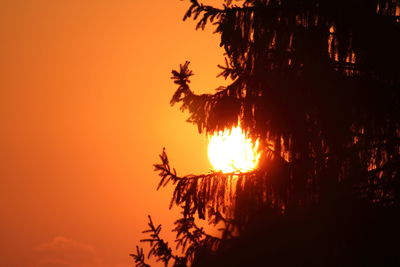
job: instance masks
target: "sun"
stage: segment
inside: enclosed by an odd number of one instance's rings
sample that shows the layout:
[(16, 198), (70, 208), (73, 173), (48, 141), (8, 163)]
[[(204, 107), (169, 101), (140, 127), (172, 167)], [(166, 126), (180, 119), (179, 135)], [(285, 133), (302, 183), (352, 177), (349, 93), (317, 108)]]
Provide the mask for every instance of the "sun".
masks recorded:
[(214, 133), (209, 139), (208, 151), (208, 155), (210, 162), (215, 170), (225, 173), (236, 172), (247, 172), (255, 169), (256, 168), (260, 158), (260, 152), (258, 151), (259, 141), (253, 143), (252, 139), (247, 136), (239, 126)]

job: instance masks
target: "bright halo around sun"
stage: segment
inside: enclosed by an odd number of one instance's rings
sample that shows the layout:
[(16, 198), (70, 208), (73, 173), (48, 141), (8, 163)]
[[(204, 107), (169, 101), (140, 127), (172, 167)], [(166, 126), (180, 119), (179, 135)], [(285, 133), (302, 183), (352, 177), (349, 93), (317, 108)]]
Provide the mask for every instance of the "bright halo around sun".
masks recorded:
[(222, 171), (223, 173), (238, 172), (247, 172), (255, 169), (256, 168), (261, 155), (258, 150), (259, 143), (258, 139), (254, 144), (251, 138), (247, 137), (241, 128), (238, 126), (225, 130), (214, 133), (210, 138), (208, 148), (208, 157), (214, 169), (218, 171)]

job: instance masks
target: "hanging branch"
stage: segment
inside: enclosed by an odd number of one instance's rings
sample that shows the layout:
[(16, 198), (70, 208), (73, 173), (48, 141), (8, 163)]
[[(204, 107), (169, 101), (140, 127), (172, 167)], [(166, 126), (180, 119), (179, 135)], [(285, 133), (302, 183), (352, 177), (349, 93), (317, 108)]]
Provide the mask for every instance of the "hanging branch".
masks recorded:
[[(215, 225), (222, 221), (226, 226), (222, 229), (224, 237), (229, 237), (231, 231), (238, 230), (249, 220), (254, 216), (257, 216), (257, 211), (268, 207), (279, 213), (286, 204), (286, 207), (291, 200), (295, 206), (298, 200), (293, 197), (292, 191), (297, 190), (290, 185), (290, 176), (288, 163), (270, 153), (271, 158), (265, 157), (263, 167), (253, 171), (244, 173), (236, 172), (230, 173), (212, 172), (208, 174), (196, 175), (189, 175), (181, 177), (177, 176), (176, 171), (171, 169), (165, 149), (160, 156), (162, 163), (153, 165), (161, 178), (158, 188), (166, 185), (170, 182), (174, 184), (175, 189), (171, 200), (170, 207), (177, 206), (182, 208), (183, 218), (188, 219), (192, 218), (196, 215), (201, 219), (207, 219), (211, 224)], [(310, 191), (310, 199), (314, 193)]]
[(176, 232), (176, 249), (181, 249), (188, 261), (188, 262), (192, 262), (196, 252), (200, 249), (204, 249), (215, 250), (219, 246), (222, 241), (221, 239), (208, 234), (200, 227), (195, 224), (195, 220), (192, 216), (191, 218), (184, 218), (178, 219), (175, 223), (176, 226), (173, 232)]
[[(185, 218), (193, 217), (196, 212), (200, 219), (205, 219), (207, 214), (208, 220), (221, 213), (229, 213), (233, 211), (237, 191), (244, 185), (253, 183), (258, 180), (255, 178), (263, 174), (263, 170), (256, 170), (244, 173), (238, 172), (225, 173), (219, 172), (212, 172), (208, 174), (194, 175), (188, 175), (181, 177), (177, 176), (175, 169), (171, 169), (165, 148), (160, 156), (161, 164), (154, 164), (155, 171), (158, 171), (161, 178), (157, 188), (158, 189), (165, 186), (171, 182), (175, 187), (171, 201), (170, 208), (175, 205), (183, 208), (183, 214)], [(237, 185), (237, 181), (243, 181), (243, 185), (233, 186)], [(219, 218), (215, 218), (215, 222), (219, 222)]]

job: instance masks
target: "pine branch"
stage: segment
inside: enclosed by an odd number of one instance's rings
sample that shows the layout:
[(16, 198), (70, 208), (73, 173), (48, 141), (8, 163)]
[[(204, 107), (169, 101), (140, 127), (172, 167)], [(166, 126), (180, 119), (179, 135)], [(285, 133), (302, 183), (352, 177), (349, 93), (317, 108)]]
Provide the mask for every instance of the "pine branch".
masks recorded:
[[(143, 233), (150, 233), (150, 238), (140, 240), (140, 242), (146, 242), (150, 243), (151, 248), (148, 254), (148, 257), (155, 256), (157, 259), (157, 261), (162, 261), (166, 267), (171, 259), (175, 260), (174, 261), (173, 267), (186, 267), (186, 258), (177, 256), (172, 253), (172, 249), (168, 246), (168, 242), (165, 242), (160, 236), (161, 229), (161, 225), (155, 226), (150, 216), (148, 216), (149, 221), (148, 225), (149, 229), (143, 231)], [(138, 249), (137, 255), (133, 254), (135, 261), (142, 265), (137, 266), (139, 267), (148, 267), (148, 265), (144, 265), (144, 258), (143, 251)]]
[(151, 267), (151, 266), (145, 263), (145, 256), (143, 252), (143, 249), (138, 246), (136, 246), (136, 250), (137, 250), (136, 254), (130, 254), (131, 258), (132, 256), (135, 262), (135, 266), (138, 267)]
[(217, 174), (218, 176), (222, 175), (227, 177), (231, 176), (252, 175), (258, 172), (255, 170), (250, 172), (242, 173), (236, 171), (227, 173), (218, 172), (214, 171), (208, 174), (186, 175), (182, 177), (178, 176), (175, 168), (171, 169), (168, 158), (164, 147), (162, 152), (159, 156), (161, 160), (161, 164), (154, 164), (154, 171), (158, 171), (161, 179), (157, 187), (158, 191), (161, 187), (165, 187), (170, 182), (175, 184), (179, 181), (197, 180), (204, 179), (209, 179), (214, 178)]
[(226, 79), (229, 77), (233, 80), (234, 80), (239, 76), (241, 71), (240, 70), (239, 68), (235, 68), (230, 62), (229, 64), (228, 58), (225, 57), (225, 66), (221, 65), (216, 65), (221, 69), (222, 69), (221, 73), (216, 76), (219, 77), (223, 76), (225, 80)]
[(196, 225), (194, 217), (185, 218), (185, 217), (176, 221), (175, 224), (176, 226), (173, 231), (177, 233), (177, 240), (176, 238), (177, 245), (177, 249), (181, 246), (183, 252), (188, 242), (192, 243), (196, 246), (200, 246), (202, 241), (206, 238), (211, 239), (217, 240), (221, 240), (221, 239), (213, 236), (206, 233), (203, 228)]
[(189, 262), (193, 260), (196, 251), (200, 249), (210, 249), (215, 248), (219, 245), (222, 240), (221, 239), (208, 234), (202, 228), (197, 226), (193, 217), (187, 218), (183, 217), (175, 222), (176, 227), (173, 231), (177, 233), (175, 242), (177, 243), (176, 248), (177, 249), (181, 248), (182, 252), (186, 254), (185, 255)]
[[(181, 248), (185, 256), (181, 257), (173, 254), (172, 250), (164, 240), (160, 237), (161, 225), (155, 226), (150, 216), (148, 216), (149, 220), (148, 227), (150, 228), (142, 232), (145, 233), (150, 234), (150, 238), (139, 240), (142, 242), (149, 242), (151, 247), (147, 257), (155, 256), (158, 261), (162, 261), (166, 267), (172, 259), (173, 261), (173, 267), (188, 267), (188, 262), (192, 261), (198, 249), (209, 249), (216, 248), (222, 240), (208, 234), (201, 228), (196, 225), (193, 217), (189, 218), (181, 218), (175, 222), (176, 228), (172, 231), (177, 233), (175, 242), (177, 243), (176, 247), (177, 249)], [(136, 248), (137, 252), (129, 255), (134, 259), (136, 267), (151, 267), (145, 261), (145, 256), (141, 247), (137, 246)]]
[(196, 0), (191, 0), (190, 2), (192, 3), (188, 10), (185, 14), (183, 18), (183, 20), (185, 20), (192, 17), (192, 15), (194, 20), (196, 20), (201, 14), (202, 16), (196, 26), (196, 30), (200, 28), (204, 30), (205, 27), (208, 21), (212, 22), (215, 20), (214, 19), (218, 18), (223, 14), (224, 10), (213, 7), (208, 5), (204, 5)]
[[(221, 86), (216, 89), (216, 93), (212, 94), (195, 94), (189, 87), (190, 82), (189, 77), (193, 75), (193, 73), (189, 68), (189, 62), (187, 61), (182, 65), (181, 63), (179, 71), (173, 69), (171, 79), (173, 79), (174, 83), (179, 85), (172, 97), (169, 103), (173, 106), (177, 103), (181, 103), (180, 111), (184, 111), (188, 110), (190, 115), (187, 121), (196, 124), (200, 133), (204, 132), (211, 133), (215, 131), (223, 129), (229, 126), (237, 125), (240, 108), (244, 104), (243, 92), (247, 90), (242, 88), (246, 77), (238, 67), (234, 72), (229, 67), (220, 75), (229, 75), (235, 80), (227, 87)], [(222, 116), (225, 120), (220, 120)], [(225, 71), (229, 74), (224, 74)]]
[[(235, 200), (236, 192), (233, 186), (238, 181), (255, 181), (258, 176), (263, 175), (264, 170), (255, 170), (251, 172), (242, 173), (238, 172), (227, 173), (217, 172), (212, 172), (208, 174), (194, 175), (187, 175), (182, 177), (178, 177), (174, 168), (172, 171), (164, 148), (160, 158), (162, 162), (154, 165), (156, 171), (158, 171), (161, 178), (157, 188), (166, 186), (170, 182), (176, 186), (170, 204), (170, 208), (175, 205), (183, 208), (183, 213), (185, 218), (193, 217), (196, 212), (200, 219), (205, 219), (207, 214), (207, 207), (214, 207), (214, 210), (221, 208), (223, 212), (233, 209), (233, 204)], [(208, 218), (210, 219), (217, 213), (213, 212), (208, 212)]]

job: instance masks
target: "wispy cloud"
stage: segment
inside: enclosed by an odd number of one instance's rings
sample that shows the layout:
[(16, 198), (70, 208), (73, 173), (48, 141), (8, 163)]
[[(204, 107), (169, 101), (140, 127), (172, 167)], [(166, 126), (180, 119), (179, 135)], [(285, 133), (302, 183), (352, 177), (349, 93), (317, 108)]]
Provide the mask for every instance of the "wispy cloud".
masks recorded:
[(74, 240), (61, 236), (56, 236), (51, 241), (38, 245), (33, 249), (37, 252), (39, 260), (35, 266), (42, 267), (93, 267), (103, 266), (102, 262), (96, 254), (93, 246)]
[(35, 249), (38, 251), (49, 251), (53, 252), (68, 251), (81, 252), (88, 253), (92, 253), (94, 252), (94, 248), (92, 246), (78, 242), (74, 240), (66, 238), (61, 236), (58, 236), (54, 238), (49, 242), (36, 246)]

